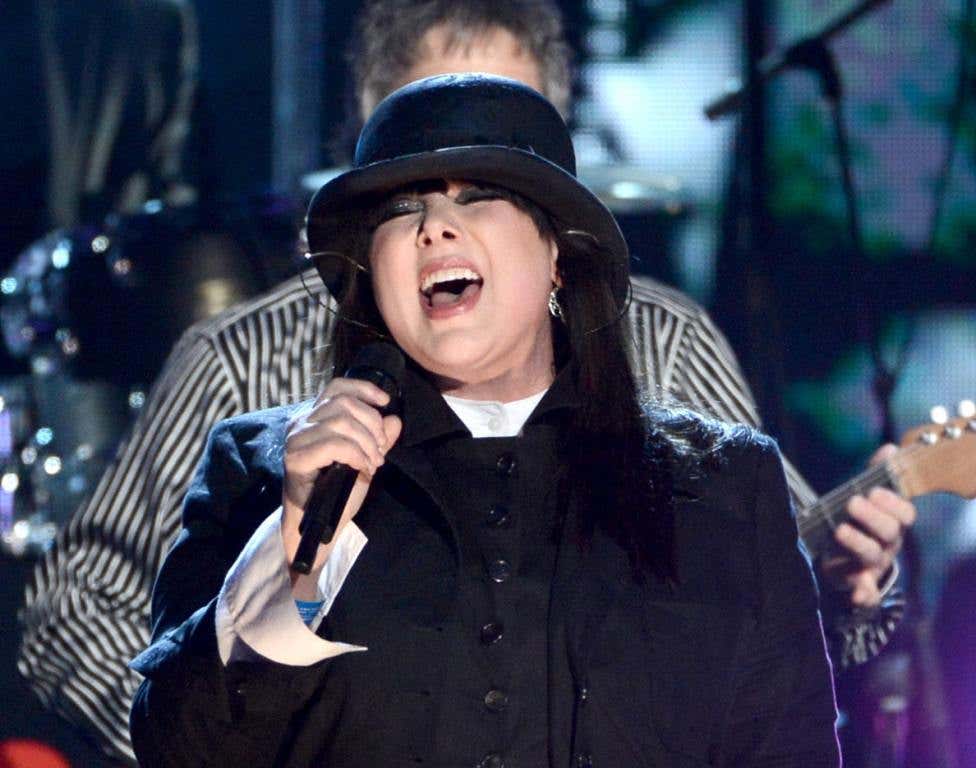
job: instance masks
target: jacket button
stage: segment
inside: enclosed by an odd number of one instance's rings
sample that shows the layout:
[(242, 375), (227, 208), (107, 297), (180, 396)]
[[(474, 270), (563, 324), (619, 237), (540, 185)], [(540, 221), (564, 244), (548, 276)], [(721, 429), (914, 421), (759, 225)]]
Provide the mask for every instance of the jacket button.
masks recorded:
[(496, 468), (499, 475), (504, 476), (509, 476), (513, 475), (517, 467), (517, 462), (513, 454), (505, 453), (498, 457), (496, 464)]
[(490, 563), (488, 567), (489, 576), (495, 583), (502, 583), (506, 581), (511, 574), (511, 566), (509, 562), (503, 559), (498, 559)]
[(481, 761), (477, 764), (476, 768), (504, 768), (505, 765), (502, 757), (496, 753), (489, 753), (483, 757)]
[(589, 699), (589, 692), (588, 688), (584, 685), (579, 687), (577, 694), (577, 699), (580, 704), (586, 704)]
[(491, 507), (487, 514), (486, 521), (489, 526), (495, 528), (503, 527), (509, 523), (510, 517), (508, 507), (499, 504)]
[(573, 764), (578, 768), (593, 768), (592, 756), (588, 753), (578, 753)]
[(499, 641), (503, 637), (504, 628), (502, 622), (489, 622), (482, 626), (480, 633), (480, 639), (482, 644), (487, 645), (491, 645)]
[(492, 689), (485, 694), (484, 701), (487, 708), (494, 712), (501, 712), (507, 708), (509, 701), (508, 696), (502, 691), (496, 689)]

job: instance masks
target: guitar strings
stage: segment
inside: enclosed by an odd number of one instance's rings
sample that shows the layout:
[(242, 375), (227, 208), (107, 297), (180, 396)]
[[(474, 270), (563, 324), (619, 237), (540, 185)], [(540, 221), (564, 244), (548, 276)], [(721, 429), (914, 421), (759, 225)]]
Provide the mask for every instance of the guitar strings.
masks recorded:
[(799, 518), (798, 527), (801, 534), (827, 523), (832, 530), (836, 528), (835, 515), (843, 509), (850, 497), (856, 493), (865, 491), (869, 488), (884, 483), (888, 478), (887, 468), (883, 465), (866, 470), (863, 474), (834, 489), (804, 510)]
[(860, 475), (827, 493), (800, 513), (797, 526), (801, 535), (825, 523), (836, 530), (835, 514), (840, 511), (852, 494), (851, 490), (862, 491), (874, 486), (887, 483), (881, 481), (890, 481), (900, 474), (899, 459), (911, 454), (927, 446), (919, 443), (902, 448), (900, 452), (889, 460), (869, 469)]

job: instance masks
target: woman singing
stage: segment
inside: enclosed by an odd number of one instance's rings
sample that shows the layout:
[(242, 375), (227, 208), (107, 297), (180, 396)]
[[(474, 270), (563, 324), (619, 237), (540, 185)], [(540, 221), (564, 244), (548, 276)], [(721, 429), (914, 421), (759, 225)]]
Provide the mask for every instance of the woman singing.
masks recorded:
[[(185, 503), (183, 531), (159, 574), (153, 597), (153, 643), (133, 664), (145, 677), (130, 718), (134, 745), (144, 766), (526, 767), (836, 766), (835, 708), (810, 567), (799, 548), (778, 452), (768, 437), (652, 401), (639, 392), (629, 368), (627, 247), (611, 214), (576, 178), (572, 143), (558, 112), (536, 92), (511, 80), (481, 75), (449, 75), (418, 81), (387, 97), (361, 132), (354, 168), (326, 184), (309, 207), (308, 235), (312, 256), (338, 304), (336, 341), (329, 360), (340, 375), (363, 347), (380, 339), (397, 346), (407, 361), (399, 380), (401, 415), (387, 415), (389, 392), (362, 378), (334, 377), (315, 400), (237, 417), (216, 426)], [(293, 568), (312, 488), (342, 464), (355, 480), (333, 537), (317, 551), (307, 576)], [(283, 343), (301, 344), (282, 327)]]

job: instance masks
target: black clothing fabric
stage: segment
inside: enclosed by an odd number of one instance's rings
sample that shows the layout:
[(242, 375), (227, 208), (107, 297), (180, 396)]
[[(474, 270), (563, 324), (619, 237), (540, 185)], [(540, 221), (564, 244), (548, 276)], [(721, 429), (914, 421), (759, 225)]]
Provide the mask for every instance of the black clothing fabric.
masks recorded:
[[(153, 644), (132, 663), (144, 677), (130, 717), (135, 751), (143, 766), (238, 765), (326, 766), (531, 765), (505, 753), (505, 726), (495, 733), (501, 752), (490, 752), (481, 710), (468, 718), (473, 690), (489, 705), (480, 671), (454, 668), (466, 651), (455, 635), (473, 626), (464, 613), (488, 605), (488, 596), (462, 607), (480, 553), (489, 551), (490, 539), (465, 534), (461, 516), (498, 498), (485, 482), (467, 502), (452, 506), (448, 498), (464, 490), (463, 479), (443, 456), (453, 440), (472, 440), (439, 395), (420, 377), (407, 376), (403, 433), (376, 477), (356, 521), (370, 541), (359, 556), (319, 633), (369, 648), (304, 668), (249, 662), (219, 663), (214, 623), (215, 600), (227, 570), (259, 523), (278, 506), (281, 493), (281, 448), (291, 407), (232, 418), (215, 427), (184, 507), (184, 528), (161, 570), (153, 596)], [(545, 678), (544, 742), (549, 766), (833, 766), (838, 764), (831, 681), (809, 565), (799, 549), (780, 459), (772, 441), (750, 430), (736, 429), (723, 444), (715, 467), (694, 478), (680, 478), (687, 497), (678, 504), (675, 543), (680, 579), (677, 584), (634, 580), (625, 551), (598, 528), (589, 547), (579, 548), (570, 515), (550, 550), (542, 540), (534, 544), (543, 559), (521, 563), (510, 583), (548, 572), (547, 551), (552, 555), (541, 656), (529, 662), (527, 647), (510, 657)], [(575, 402), (572, 389), (560, 375), (513, 444), (529, 445), (543, 467)], [(559, 485), (554, 472), (511, 485), (522, 498), (512, 503), (540, 533), (551, 523), (549, 494)], [(520, 466), (520, 445), (495, 467)], [(530, 596), (527, 622), (540, 612)], [(445, 738), (453, 739), (450, 755), (440, 751)], [(505, 658), (496, 667), (519, 674)]]
[(440, 713), (434, 750), (447, 764), (470, 765), (474, 756), (504, 755), (511, 765), (542, 766), (547, 762), (546, 677), (546, 630), (549, 590), (555, 567), (558, 518), (557, 493), (553, 484), (539, 480), (555, 477), (558, 470), (556, 450), (558, 424), (536, 422), (519, 437), (471, 439), (465, 430), (432, 446), (431, 453), (443, 501), (451, 511), (458, 536), (460, 558), (455, 621), (451, 624), (450, 659), (445, 665), (448, 689), (460, 692), (457, 709)]

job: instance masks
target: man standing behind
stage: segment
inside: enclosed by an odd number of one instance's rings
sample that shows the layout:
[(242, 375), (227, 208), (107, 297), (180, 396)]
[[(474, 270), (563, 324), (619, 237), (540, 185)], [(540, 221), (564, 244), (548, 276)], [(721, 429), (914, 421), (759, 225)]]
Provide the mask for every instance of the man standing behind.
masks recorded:
[[(322, 387), (321, 354), (333, 333), (333, 304), (312, 270), (189, 330), (175, 348), (131, 434), (89, 501), (76, 515), (37, 570), (35, 585), (28, 590), (20, 668), (46, 703), (79, 724), (94, 729), (107, 752), (133, 760), (127, 729), (128, 709), (139, 679), (126, 663), (149, 643), (149, 597), (160, 562), (179, 529), (182, 499), (212, 424), (231, 415), (304, 399)], [(485, 71), (518, 79), (539, 90), (566, 114), (570, 88), (569, 52), (557, 7), (548, 0), (373, 0), (362, 11), (350, 56), (362, 118), (389, 92), (413, 80), (442, 72)], [(759, 425), (755, 404), (728, 344), (702, 309), (680, 293), (647, 278), (634, 278), (629, 314), (643, 358), (638, 361), (639, 380), (722, 419)], [(876, 610), (905, 526), (915, 515), (911, 504), (886, 492), (872, 492), (870, 500), (857, 498), (855, 515), (869, 535), (842, 525), (837, 534), (847, 554), (831, 563), (831, 581), (852, 590), (841, 602), (864, 609), (873, 621), (845, 622), (853, 628), (835, 644), (835, 663), (873, 655), (894, 623)], [(816, 497), (798, 474), (787, 467), (794, 503), (806, 505)]]

